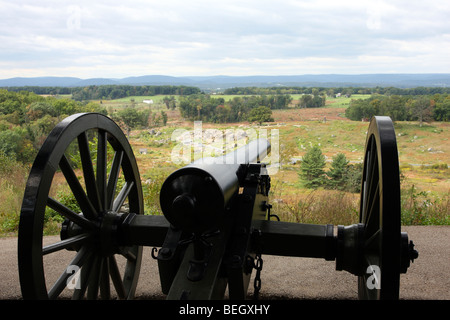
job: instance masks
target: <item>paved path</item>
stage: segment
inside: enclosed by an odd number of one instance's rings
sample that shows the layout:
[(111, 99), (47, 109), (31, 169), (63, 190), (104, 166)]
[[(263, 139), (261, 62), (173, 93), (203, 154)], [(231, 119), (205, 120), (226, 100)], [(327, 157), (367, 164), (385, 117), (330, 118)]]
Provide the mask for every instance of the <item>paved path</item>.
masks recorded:
[[(334, 299), (348, 300), (357, 298), (357, 278), (347, 272), (335, 271), (335, 263), (319, 259), (264, 256), (264, 267), (262, 273), (262, 289), (260, 295), (261, 299), (306, 299), (311, 300)], [(401, 299), (442, 300), (450, 300), (450, 277), (448, 271), (450, 267), (450, 226), (415, 226), (413, 227), (403, 227), (402, 231), (408, 232), (409, 238), (413, 240), (419, 253), (419, 259), (414, 262), (409, 269), (407, 274), (401, 275), (401, 284), (400, 295)], [(0, 238), (0, 299), (21, 299), (17, 267), (17, 238)], [(150, 248), (144, 248), (144, 258), (136, 295), (137, 299), (164, 299), (160, 292), (159, 279), (156, 262), (150, 256)], [(250, 288), (249, 293), (254, 292)]]

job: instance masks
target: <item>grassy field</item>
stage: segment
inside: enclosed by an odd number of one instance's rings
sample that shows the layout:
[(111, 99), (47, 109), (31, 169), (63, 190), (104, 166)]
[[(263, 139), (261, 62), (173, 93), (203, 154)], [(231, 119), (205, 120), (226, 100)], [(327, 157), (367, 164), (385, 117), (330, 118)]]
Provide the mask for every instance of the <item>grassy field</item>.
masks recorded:
[[(270, 138), (270, 130), (275, 129), (279, 130), (282, 167), (272, 177), (272, 197), (275, 209), (284, 220), (317, 223), (352, 223), (357, 222), (359, 195), (320, 189), (314, 191), (303, 188), (298, 176), (299, 164), (291, 164), (290, 160), (302, 157), (311, 145), (318, 144), (328, 160), (327, 167), (333, 156), (340, 152), (344, 153), (351, 163), (362, 162), (369, 122), (350, 121), (343, 116), (348, 98), (338, 98), (328, 102), (327, 107), (316, 109), (298, 109), (274, 110), (273, 115), (275, 122), (265, 124), (261, 128), (267, 129)], [(410, 194), (404, 205), (416, 214), (427, 206), (433, 206), (444, 221), (448, 221), (450, 183), (449, 179), (450, 147), (448, 140), (450, 136), (450, 123), (428, 123), (420, 127), (416, 122), (400, 122), (395, 124), (402, 178), (402, 188)], [(184, 121), (175, 110), (166, 127), (157, 128), (159, 135), (149, 135), (146, 130), (133, 132), (130, 141), (135, 150), (147, 148), (147, 154), (136, 154), (143, 180), (150, 180), (156, 176), (166, 176), (176, 168), (170, 160), (170, 153), (174, 145), (171, 141), (171, 134), (176, 129), (194, 130), (193, 123)], [(203, 129), (233, 130), (253, 128), (259, 128), (247, 123), (225, 124), (203, 124)], [(341, 203), (340, 214), (325, 205), (332, 203)]]
[[(270, 131), (276, 128), (279, 132), (281, 167), (275, 174), (271, 175), (271, 200), (274, 212), (286, 221), (323, 224), (329, 223), (347, 225), (358, 221), (359, 194), (320, 189), (312, 190), (303, 187), (298, 175), (300, 169), (299, 164), (292, 163), (291, 159), (300, 159), (311, 145), (319, 145), (327, 159), (327, 168), (333, 156), (340, 152), (344, 153), (351, 163), (362, 162), (369, 122), (350, 121), (343, 116), (350, 98), (328, 99), (326, 107), (317, 109), (296, 109), (274, 110), (273, 114), (274, 122), (265, 124), (260, 127), (248, 123), (216, 124), (202, 123), (202, 129), (235, 130), (266, 129), (270, 137)], [(403, 224), (449, 224), (450, 200), (450, 171), (447, 166), (450, 162), (450, 123), (440, 122), (426, 123), (421, 126), (415, 122), (397, 122), (395, 126), (400, 161), (402, 188)], [(182, 119), (177, 109), (168, 111), (162, 101), (163, 96), (154, 97), (130, 97), (101, 103), (108, 109), (117, 109), (133, 102), (140, 108), (149, 108), (154, 112), (167, 111), (169, 121), (165, 127), (132, 131), (129, 139), (136, 156), (143, 184), (145, 199), (146, 213), (159, 213), (159, 188), (166, 177), (181, 165), (174, 164), (171, 160), (171, 152), (178, 142), (172, 141), (172, 134), (177, 129), (194, 130), (193, 123)], [(15, 234), (28, 168), (14, 168), (14, 175), (2, 173), (0, 197), (0, 235)], [(150, 105), (142, 102), (151, 99), (154, 103)]]
[[(359, 194), (344, 193), (327, 190), (311, 190), (303, 188), (298, 176), (299, 164), (291, 164), (291, 159), (300, 159), (310, 146), (317, 143), (328, 160), (328, 167), (333, 156), (340, 152), (345, 154), (350, 163), (362, 162), (368, 126), (367, 122), (349, 121), (344, 115), (351, 99), (364, 99), (370, 96), (356, 94), (349, 97), (327, 98), (326, 107), (314, 109), (286, 109), (273, 111), (274, 122), (265, 124), (262, 128), (279, 130), (281, 167), (272, 177), (272, 197), (275, 209), (284, 220), (317, 223), (353, 223), (357, 221), (358, 213)], [(404, 194), (404, 206), (414, 214), (421, 214), (421, 210), (432, 208), (448, 222), (450, 182), (450, 174), (447, 166), (450, 162), (450, 124), (441, 122), (428, 123), (421, 126), (414, 122), (399, 122), (395, 125)], [(172, 132), (177, 129), (194, 130), (193, 123), (182, 119), (178, 110), (167, 110), (162, 100), (165, 96), (149, 96), (145, 97), (132, 97), (102, 102), (105, 107), (115, 110), (133, 102), (138, 108), (149, 108), (154, 112), (166, 111), (168, 115), (168, 124), (164, 127), (156, 128), (157, 135), (149, 134), (147, 130), (137, 130), (131, 133), (130, 141), (135, 151), (143, 181), (161, 181), (177, 168), (170, 160), (171, 151), (176, 143), (171, 140)], [(259, 129), (250, 123), (216, 124), (202, 123), (203, 129), (233, 130)], [(152, 211), (158, 209), (157, 194), (153, 194), (147, 202)], [(327, 208), (325, 204), (339, 203), (343, 208)], [(235, 95), (213, 95), (230, 101)], [(293, 99), (291, 106), (297, 103), (302, 95), (292, 95)], [(153, 100), (153, 105), (145, 104), (143, 100)], [(147, 149), (147, 154), (140, 154), (139, 149)], [(419, 219), (419, 223), (429, 223)]]

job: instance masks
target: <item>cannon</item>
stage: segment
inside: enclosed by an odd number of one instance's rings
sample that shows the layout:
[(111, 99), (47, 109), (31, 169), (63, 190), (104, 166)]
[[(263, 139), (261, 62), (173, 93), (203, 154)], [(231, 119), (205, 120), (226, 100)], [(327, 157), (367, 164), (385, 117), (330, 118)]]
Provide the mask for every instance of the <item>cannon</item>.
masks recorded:
[[(68, 292), (73, 299), (133, 299), (138, 281), (144, 246), (152, 247), (151, 254), (157, 261), (162, 293), (169, 299), (245, 299), (254, 269), (254, 297), (259, 295), (264, 255), (270, 255), (317, 258), (336, 262), (336, 270), (349, 272), (357, 277), (358, 297), (362, 299), (399, 299), (400, 274), (405, 273), (418, 254), (406, 233), (401, 232), (399, 167), (395, 133), (391, 119), (387, 117), (374, 117), (370, 122), (366, 142), (360, 200), (359, 223), (347, 226), (320, 225), (282, 222), (270, 209), (270, 178), (264, 158), (272, 149), (266, 139), (256, 140), (224, 156), (197, 160), (169, 175), (160, 189), (160, 205), (164, 215), (144, 215), (144, 201), (140, 175), (131, 146), (119, 126), (106, 116), (94, 113), (71, 115), (56, 126), (43, 144), (32, 166), (25, 189), (19, 224), (18, 251), (19, 277), (23, 299), (56, 299)], [(52, 215), (64, 218), (59, 227), (60, 238), (49, 244), (42, 231)], [(60, 187), (70, 191), (70, 201), (58, 199)], [(61, 255), (61, 264), (49, 265), (46, 257)]]

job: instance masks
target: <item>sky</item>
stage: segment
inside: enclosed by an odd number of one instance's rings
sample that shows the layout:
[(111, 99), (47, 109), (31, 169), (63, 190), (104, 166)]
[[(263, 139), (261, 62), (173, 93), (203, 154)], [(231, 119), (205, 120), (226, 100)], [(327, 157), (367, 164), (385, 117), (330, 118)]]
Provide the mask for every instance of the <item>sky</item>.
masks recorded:
[(75, 1), (53, 0), (0, 0), (0, 79), (16, 77), (67, 76), (83, 78), (118, 78), (147, 75), (196, 76), (225, 75), (236, 76), (259, 75), (347, 74), (393, 73), (450, 73), (450, 2), (446, 0), (312, 0), (249, 0), (223, 0), (219, 1), (189, 0), (137, 0), (115, 1), (79, 0)]

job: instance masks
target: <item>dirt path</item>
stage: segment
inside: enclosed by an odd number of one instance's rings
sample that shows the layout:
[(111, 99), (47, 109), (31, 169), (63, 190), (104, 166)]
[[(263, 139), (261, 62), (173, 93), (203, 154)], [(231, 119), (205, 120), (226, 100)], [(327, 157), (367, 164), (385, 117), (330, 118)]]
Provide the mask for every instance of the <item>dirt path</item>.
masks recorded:
[[(264, 267), (262, 273), (262, 287), (260, 295), (261, 299), (310, 299), (314, 300), (331, 299), (357, 299), (357, 278), (347, 272), (335, 271), (335, 263), (319, 259), (264, 256)], [(401, 276), (400, 299), (441, 300), (450, 300), (450, 278), (447, 273), (450, 266), (450, 226), (416, 226), (414, 227), (404, 227), (401, 231), (406, 231), (415, 244), (420, 256), (410, 267), (407, 274)], [(17, 267), (17, 238), (0, 238), (0, 299), (9, 299), (16, 300), (21, 298)], [(137, 299), (164, 299), (160, 292), (159, 277), (157, 271), (157, 265), (150, 255), (151, 248), (144, 248), (144, 257), (136, 295)], [(254, 292), (251, 287), (248, 292)]]

